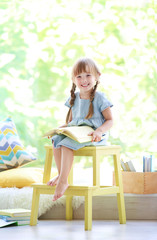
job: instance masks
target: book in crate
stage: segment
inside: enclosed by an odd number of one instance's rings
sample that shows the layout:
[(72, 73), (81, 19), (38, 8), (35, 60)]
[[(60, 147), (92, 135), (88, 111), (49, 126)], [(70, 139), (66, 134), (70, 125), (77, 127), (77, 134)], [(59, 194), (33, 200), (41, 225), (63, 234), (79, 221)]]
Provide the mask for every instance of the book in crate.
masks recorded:
[(122, 159), (121, 161), (121, 167), (123, 170), (124, 171), (129, 171), (136, 172), (136, 170), (131, 160), (124, 162)]

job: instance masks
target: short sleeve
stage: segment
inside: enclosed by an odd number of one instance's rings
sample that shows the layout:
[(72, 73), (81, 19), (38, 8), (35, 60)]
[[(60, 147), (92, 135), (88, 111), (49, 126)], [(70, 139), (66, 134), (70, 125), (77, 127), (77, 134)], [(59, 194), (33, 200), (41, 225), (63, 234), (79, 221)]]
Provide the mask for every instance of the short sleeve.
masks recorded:
[(70, 96), (66, 101), (64, 105), (70, 108), (71, 107), (70, 104)]
[(106, 109), (106, 108), (111, 107), (114, 105), (109, 101), (104, 93), (102, 93), (99, 95), (98, 102), (99, 108), (101, 112)]

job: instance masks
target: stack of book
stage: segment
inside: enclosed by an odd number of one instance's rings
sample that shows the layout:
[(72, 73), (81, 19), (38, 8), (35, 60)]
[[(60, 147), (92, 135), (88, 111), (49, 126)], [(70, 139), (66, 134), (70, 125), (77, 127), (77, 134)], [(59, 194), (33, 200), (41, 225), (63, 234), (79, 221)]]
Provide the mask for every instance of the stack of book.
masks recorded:
[(31, 210), (23, 209), (20, 208), (16, 209), (6, 209), (0, 210), (0, 227), (3, 227), (11, 225), (19, 226), (24, 225), (28, 225), (30, 222)]
[(127, 171), (136, 172), (136, 170), (131, 160), (124, 162), (122, 159), (121, 161), (121, 166), (123, 170), (123, 171)]

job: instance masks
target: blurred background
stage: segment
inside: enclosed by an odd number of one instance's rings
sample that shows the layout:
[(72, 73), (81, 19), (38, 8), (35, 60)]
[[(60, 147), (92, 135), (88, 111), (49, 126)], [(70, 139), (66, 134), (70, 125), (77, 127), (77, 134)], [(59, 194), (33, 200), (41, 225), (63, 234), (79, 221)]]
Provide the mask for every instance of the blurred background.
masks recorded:
[[(36, 155), (38, 159), (32, 166), (42, 166), (44, 162), (44, 144), (51, 144), (50, 140), (41, 138), (43, 133), (64, 123), (67, 110), (64, 103), (69, 95), (71, 84), (71, 67), (78, 57), (85, 56), (91, 57), (99, 64), (102, 74), (99, 90), (105, 92), (113, 104), (114, 125), (110, 132), (109, 143), (122, 145), (122, 152), (121, 157), (125, 160), (133, 160), (137, 169), (142, 163), (142, 157), (145, 152), (152, 154), (156, 159), (157, 127), (157, 59), (157, 33), (156, 29), (157, 23), (157, 4), (152, 0), (120, 0), (50, 0), (12, 0), (8, 1), (0, 1), (0, 116), (0, 121), (8, 116), (12, 116), (23, 144), (30, 151)], [(90, 166), (91, 160), (83, 160), (82, 167)], [(108, 163), (112, 163), (109, 158)]]

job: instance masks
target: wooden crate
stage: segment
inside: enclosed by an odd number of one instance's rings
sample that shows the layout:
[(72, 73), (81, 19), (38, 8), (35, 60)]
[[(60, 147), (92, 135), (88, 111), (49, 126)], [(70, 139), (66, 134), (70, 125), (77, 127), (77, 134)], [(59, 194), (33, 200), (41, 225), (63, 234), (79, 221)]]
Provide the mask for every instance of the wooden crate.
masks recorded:
[[(153, 194), (157, 193), (157, 172), (128, 172), (122, 171), (123, 186), (124, 192), (125, 193), (146, 194)], [(115, 181), (114, 172), (113, 175), (113, 185), (115, 185)]]

